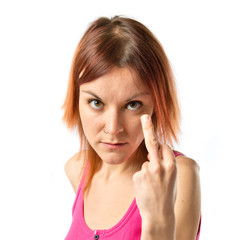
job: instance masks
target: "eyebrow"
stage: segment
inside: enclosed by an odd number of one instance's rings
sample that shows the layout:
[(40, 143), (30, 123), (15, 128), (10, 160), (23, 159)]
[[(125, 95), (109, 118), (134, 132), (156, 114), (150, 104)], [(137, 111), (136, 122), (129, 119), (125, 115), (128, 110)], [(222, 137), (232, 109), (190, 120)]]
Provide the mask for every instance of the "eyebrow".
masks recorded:
[[(138, 93), (127, 99), (126, 102), (128, 102), (140, 96), (149, 95), (149, 93), (145, 92), (140, 92), (142, 93)], [(80, 91), (88, 94), (89, 94), (93, 96), (97, 99), (101, 101), (102, 101), (102, 99), (94, 93), (88, 90), (85, 91), (85, 90)]]

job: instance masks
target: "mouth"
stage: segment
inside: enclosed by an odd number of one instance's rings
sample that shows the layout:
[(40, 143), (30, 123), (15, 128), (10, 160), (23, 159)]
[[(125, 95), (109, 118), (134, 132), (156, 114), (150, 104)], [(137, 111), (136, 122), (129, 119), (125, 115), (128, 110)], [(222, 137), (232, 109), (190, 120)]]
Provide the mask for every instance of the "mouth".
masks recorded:
[(102, 143), (106, 148), (111, 149), (119, 149), (125, 146), (127, 143), (116, 143), (102, 142)]

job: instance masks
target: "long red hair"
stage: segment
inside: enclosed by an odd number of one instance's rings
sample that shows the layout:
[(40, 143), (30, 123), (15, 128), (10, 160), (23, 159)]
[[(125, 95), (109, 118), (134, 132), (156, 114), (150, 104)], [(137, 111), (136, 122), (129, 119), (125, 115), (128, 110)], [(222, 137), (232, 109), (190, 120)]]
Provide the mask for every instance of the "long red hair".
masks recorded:
[[(104, 17), (98, 19), (93, 22), (82, 37), (76, 49), (72, 62), (67, 93), (65, 101), (62, 107), (64, 111), (63, 119), (69, 128), (78, 128), (80, 140), (80, 150), (86, 147), (89, 148), (83, 158), (88, 167), (88, 172), (84, 192), (88, 191), (94, 174), (100, 166), (101, 160), (88, 142), (84, 134), (81, 123), (79, 111), (79, 88), (82, 84), (92, 81), (108, 72), (115, 67), (127, 67), (136, 74), (137, 78), (143, 82), (150, 93), (154, 104), (154, 113), (152, 117), (153, 123), (161, 143), (165, 143), (173, 147), (173, 141), (178, 142), (178, 134), (180, 130), (180, 112), (176, 88), (171, 66), (162, 46), (149, 29), (139, 22), (133, 19), (117, 16), (109, 19)], [(138, 150), (147, 156), (147, 152), (143, 141)]]

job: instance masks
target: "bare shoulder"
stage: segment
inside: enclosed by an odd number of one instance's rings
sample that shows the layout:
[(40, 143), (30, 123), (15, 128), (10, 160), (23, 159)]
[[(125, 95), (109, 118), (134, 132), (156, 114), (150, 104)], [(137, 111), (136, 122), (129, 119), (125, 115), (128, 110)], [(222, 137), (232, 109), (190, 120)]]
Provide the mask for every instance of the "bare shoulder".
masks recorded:
[(180, 156), (176, 157), (177, 166), (181, 168), (184, 167), (188, 167), (193, 170), (198, 171), (200, 171), (200, 168), (197, 162), (191, 158), (185, 157), (187, 156), (179, 155)]
[(199, 174), (200, 168), (196, 161), (192, 159), (185, 156), (176, 156), (177, 166), (177, 198), (175, 203), (176, 223), (176, 233), (177, 239), (195, 239), (198, 230), (200, 217), (201, 213), (201, 195), (200, 182), (200, 178)]
[(80, 181), (84, 167), (84, 166), (83, 156), (86, 151), (80, 151), (70, 158), (66, 163), (64, 167), (65, 171), (66, 174), (76, 194)]
[(179, 156), (177, 157), (176, 157), (178, 182), (179, 193), (187, 194), (189, 193), (191, 197), (193, 193), (193, 192), (190, 192), (194, 189), (197, 194), (199, 190), (200, 192), (200, 168), (197, 162), (194, 160), (185, 156)]

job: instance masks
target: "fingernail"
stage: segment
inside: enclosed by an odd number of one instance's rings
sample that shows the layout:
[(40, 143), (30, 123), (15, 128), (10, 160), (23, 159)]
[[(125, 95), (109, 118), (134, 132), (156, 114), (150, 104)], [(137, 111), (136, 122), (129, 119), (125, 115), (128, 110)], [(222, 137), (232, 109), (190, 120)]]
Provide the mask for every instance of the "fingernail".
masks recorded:
[(149, 120), (149, 116), (148, 115), (145, 115), (141, 116), (141, 119), (143, 123), (147, 123)]

